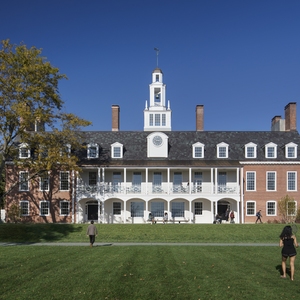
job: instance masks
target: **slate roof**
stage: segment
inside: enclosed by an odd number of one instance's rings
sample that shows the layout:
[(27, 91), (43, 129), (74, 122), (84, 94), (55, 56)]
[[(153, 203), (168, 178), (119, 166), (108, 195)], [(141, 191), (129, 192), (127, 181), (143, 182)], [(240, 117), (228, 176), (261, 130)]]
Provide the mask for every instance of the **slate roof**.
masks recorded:
[[(147, 158), (147, 136), (152, 132), (138, 131), (85, 131), (80, 133), (82, 137), (82, 144), (96, 143), (100, 146), (99, 153), (99, 159), (87, 159), (87, 154), (86, 150), (77, 153), (80, 159), (80, 165), (98, 165), (121, 166), (205, 166), (209, 167), (216, 166), (238, 166), (240, 161), (270, 161), (271, 159), (265, 157), (265, 145), (271, 142), (277, 145), (277, 158), (271, 161), (300, 161), (300, 137), (297, 131), (286, 132), (280, 131), (251, 131), (247, 132), (241, 131), (177, 131), (163, 132), (169, 137), (169, 152), (167, 158)], [(113, 159), (110, 157), (111, 151), (111, 144), (117, 142), (123, 144), (123, 159)], [(289, 159), (285, 157), (285, 145), (292, 142), (298, 145), (297, 159)], [(253, 159), (249, 159), (245, 158), (245, 145), (251, 142), (257, 145), (257, 158)], [(224, 142), (229, 145), (229, 157), (225, 159), (223, 158), (217, 158), (217, 144)], [(204, 158), (192, 158), (192, 145), (198, 142), (204, 144)]]

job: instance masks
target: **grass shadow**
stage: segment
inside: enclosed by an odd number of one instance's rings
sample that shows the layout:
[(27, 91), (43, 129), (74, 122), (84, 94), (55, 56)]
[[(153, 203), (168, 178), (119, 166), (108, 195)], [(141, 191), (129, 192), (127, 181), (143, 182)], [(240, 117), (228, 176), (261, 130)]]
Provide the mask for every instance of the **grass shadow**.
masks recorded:
[(71, 224), (8, 224), (0, 224), (0, 242), (18, 242), (25, 243), (46, 241), (47, 242), (55, 242), (67, 237), (68, 236), (73, 233), (82, 231), (82, 226), (74, 226)]

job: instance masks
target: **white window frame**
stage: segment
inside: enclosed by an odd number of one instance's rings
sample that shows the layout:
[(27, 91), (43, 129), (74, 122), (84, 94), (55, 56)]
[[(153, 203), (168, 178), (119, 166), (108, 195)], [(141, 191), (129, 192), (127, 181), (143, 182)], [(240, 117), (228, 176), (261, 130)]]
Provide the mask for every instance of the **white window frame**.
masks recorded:
[[(70, 201), (65, 200), (61, 200), (63, 201), (60, 201), (60, 216), (68, 216), (70, 213)], [(62, 204), (68, 204), (67, 210), (68, 208), (68, 212), (69, 213), (65, 214), (62, 213)], [(65, 208), (63, 208), (63, 209), (67, 209)]]
[[(247, 171), (246, 174), (246, 191), (256, 191), (256, 171)], [(252, 190), (253, 189), (248, 189), (248, 175), (249, 173), (253, 173), (254, 175), (254, 189)]]
[[(89, 143), (87, 146), (87, 158), (90, 159), (95, 159), (99, 158), (99, 145), (95, 143)], [(95, 148), (95, 155), (91, 155), (92, 151), (90, 150), (93, 148)]]
[(68, 158), (69, 156), (70, 158), (71, 150), (71, 145), (69, 144), (65, 144), (67, 145), (64, 145), (63, 149), (60, 150), (60, 156), (63, 156), (63, 154), (66, 154)]
[(48, 188), (46, 189), (42, 189), (42, 180), (44, 177), (45, 176), (40, 176), (39, 185), (39, 190), (42, 191), (49, 191), (50, 179), (50, 177), (49, 172), (46, 172), (42, 175), (46, 175), (48, 176), (47, 185), (48, 183)]
[[(117, 142), (111, 145), (111, 157), (114, 158), (120, 159), (123, 158), (123, 144)], [(115, 148), (120, 148), (120, 156), (116, 156), (115, 153)]]
[[(220, 142), (217, 146), (217, 157), (220, 158), (228, 158), (228, 151), (229, 153), (228, 149), (229, 145), (223, 142), (221, 144)], [(220, 150), (222, 149), (225, 148), (225, 156), (220, 156)]]
[[(20, 215), (23, 216), (29, 216), (30, 214), (30, 204), (28, 200), (21, 200), (20, 203)], [(22, 205), (25, 204), (26, 204), (27, 208), (26, 207), (27, 213), (24, 214), (23, 211)]]
[[(245, 145), (245, 158), (249, 158), (254, 159), (257, 157), (257, 145), (251, 142)], [(253, 148), (253, 156), (248, 156), (248, 150), (249, 148)]]
[[(248, 200), (247, 202), (246, 200), (246, 216), (255, 216), (256, 214), (256, 201), (252, 200)], [(248, 214), (248, 203), (254, 203), (253, 214)]]
[[(288, 203), (287, 201), (287, 215), (290, 216), (296, 216), (297, 214), (297, 201), (289, 201)], [(289, 203), (292, 203), (293, 202), (295, 205), (294, 213), (293, 214), (289, 214), (289, 208), (288, 210)]]
[[(21, 145), (20, 143), (19, 150), (19, 158), (21, 159), (25, 159), (30, 158), (31, 154), (30, 156), (30, 150), (27, 143), (22, 143)], [(23, 155), (23, 151), (24, 149), (27, 150), (27, 156), (23, 156), (22, 153)]]
[[(287, 178), (286, 176), (287, 180), (287, 191), (297, 191), (297, 172), (295, 171), (287, 171)], [(289, 173), (294, 173), (295, 175), (294, 183), (295, 185), (295, 189), (289, 189)]]
[[(277, 216), (277, 202), (274, 200), (270, 200), (266, 202), (266, 215), (269, 216)], [(274, 214), (270, 214), (269, 211), (268, 203), (274, 203)]]
[[(20, 171), (19, 174), (19, 191), (29, 191), (29, 172), (27, 171)], [(22, 180), (23, 174), (27, 174), (27, 178), (26, 180)], [(27, 188), (25, 189), (24, 190), (22, 185), (26, 183), (27, 184)]]
[[(194, 158), (204, 158), (204, 144), (203, 144), (199, 142), (198, 142), (192, 145), (193, 157)], [(199, 148), (201, 149), (201, 153), (200, 156), (197, 156), (197, 152), (196, 149)]]
[[(265, 145), (265, 157), (271, 159), (276, 159), (277, 157), (277, 145), (273, 143), (269, 143)], [(274, 156), (269, 156), (269, 151), (267, 151), (271, 148), (274, 148)]]
[[(41, 200), (39, 204), (40, 216), (49, 216), (50, 214), (50, 202), (46, 200)], [(48, 206), (47, 208), (48, 212), (47, 214), (42, 213), (42, 203), (47, 203), (47, 207)], [(45, 209), (44, 207), (43, 209)]]
[[(197, 216), (202, 216), (203, 214), (203, 206), (204, 208), (203, 203), (202, 201), (195, 201), (194, 204), (194, 215)], [(196, 207), (195, 208), (196, 204), (199, 204), (200, 207), (196, 209)], [(199, 209), (199, 213), (196, 213), (196, 210), (198, 211)]]
[[(275, 171), (267, 171), (266, 174), (266, 191), (270, 191), (273, 192), (277, 191), (277, 172)], [(274, 173), (275, 177), (274, 175), (274, 188), (273, 190), (268, 188), (268, 184), (269, 182), (268, 178), (268, 174), (272, 174), (270, 173)]]
[[(69, 191), (70, 189), (70, 175), (69, 171), (60, 171), (59, 176), (59, 183), (60, 191)], [(68, 174), (68, 180), (67, 178), (68, 182), (68, 189), (62, 189), (62, 176), (63, 172), (64, 174)]]
[[(285, 145), (285, 157), (288, 158), (297, 158), (297, 144), (296, 144), (292, 142)], [(289, 148), (294, 148), (294, 156), (289, 156)]]

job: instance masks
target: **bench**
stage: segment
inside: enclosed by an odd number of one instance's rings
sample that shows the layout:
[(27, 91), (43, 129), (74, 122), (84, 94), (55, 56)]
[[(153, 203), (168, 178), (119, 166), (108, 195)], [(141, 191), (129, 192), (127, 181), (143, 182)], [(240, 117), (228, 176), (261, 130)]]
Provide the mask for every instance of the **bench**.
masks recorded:
[(176, 223), (180, 224), (181, 223), (185, 223), (189, 222), (189, 219), (179, 220), (168, 220), (164, 222), (164, 220), (162, 219), (154, 219), (153, 221), (148, 219), (147, 222), (156, 224), (157, 223)]

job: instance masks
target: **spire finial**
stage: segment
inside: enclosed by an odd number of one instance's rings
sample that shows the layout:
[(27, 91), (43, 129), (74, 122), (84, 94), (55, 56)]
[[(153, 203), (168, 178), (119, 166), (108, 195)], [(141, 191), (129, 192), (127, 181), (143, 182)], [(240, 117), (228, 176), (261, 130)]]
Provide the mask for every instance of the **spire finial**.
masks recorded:
[(157, 68), (158, 66), (158, 61), (159, 49), (158, 48), (154, 48), (155, 52), (156, 50), (157, 60)]

